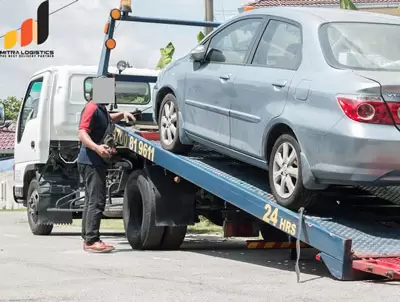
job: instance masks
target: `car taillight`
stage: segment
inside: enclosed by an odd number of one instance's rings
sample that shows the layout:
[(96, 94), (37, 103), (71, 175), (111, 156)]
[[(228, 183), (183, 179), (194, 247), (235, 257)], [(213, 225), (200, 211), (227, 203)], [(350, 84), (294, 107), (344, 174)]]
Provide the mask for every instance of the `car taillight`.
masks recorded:
[(396, 124), (400, 124), (400, 103), (398, 102), (387, 102), (387, 104), (392, 115), (393, 119), (394, 120)]
[(393, 125), (393, 123), (400, 124), (400, 103), (393, 103), (391, 102), (385, 103), (381, 97), (377, 96), (369, 96), (347, 95), (341, 95), (337, 97), (338, 103), (346, 115), (350, 118), (356, 121), (365, 123), (389, 125)]

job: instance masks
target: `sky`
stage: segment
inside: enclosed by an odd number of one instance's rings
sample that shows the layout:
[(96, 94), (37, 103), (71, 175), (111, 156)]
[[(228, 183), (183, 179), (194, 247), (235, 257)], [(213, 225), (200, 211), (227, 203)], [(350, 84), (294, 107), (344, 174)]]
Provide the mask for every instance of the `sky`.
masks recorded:
[[(54, 65), (98, 65), (104, 37), (103, 29), (111, 9), (119, 7), (119, 0), (80, 0), (76, 3), (50, 16), (50, 31), (48, 39), (43, 45), (31, 45), (22, 49), (18, 46), (12, 50), (54, 50), (54, 58), (0, 58), (0, 100), (9, 96), (23, 97), (28, 85), (30, 76), (38, 70)], [(174, 59), (181, 57), (197, 43), (196, 35), (203, 28), (171, 25), (165, 25), (121, 22), (116, 29), (115, 36), (117, 47), (113, 50), (110, 63), (114, 66), (118, 60), (125, 59), (136, 68), (155, 68), (160, 57), (160, 48), (166, 46), (170, 41), (174, 43), (176, 50)], [(204, 19), (203, 0), (133, 0), (133, 14), (140, 16), (200, 20)], [(43, 0), (0, 0), (0, 36), (11, 30), (19, 28), (24, 20), (28, 18), (36, 18), (37, 8)], [(237, 9), (250, 0), (214, 0), (215, 21), (222, 21), (226, 20), (238, 13)], [(50, 12), (56, 10), (74, 0), (50, 0)], [(0, 37), (0, 50), (3, 50), (4, 40)]]

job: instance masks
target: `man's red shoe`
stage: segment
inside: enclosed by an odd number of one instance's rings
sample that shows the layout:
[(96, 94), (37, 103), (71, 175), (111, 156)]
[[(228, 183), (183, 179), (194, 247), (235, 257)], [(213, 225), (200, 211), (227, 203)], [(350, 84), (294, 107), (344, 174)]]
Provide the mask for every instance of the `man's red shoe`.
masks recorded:
[(84, 250), (89, 252), (98, 253), (105, 253), (110, 252), (115, 249), (114, 248), (113, 246), (104, 244), (101, 240), (90, 245), (84, 243)]
[(107, 244), (100, 240), (99, 242), (110, 248), (112, 248), (114, 251), (115, 247), (113, 245)]

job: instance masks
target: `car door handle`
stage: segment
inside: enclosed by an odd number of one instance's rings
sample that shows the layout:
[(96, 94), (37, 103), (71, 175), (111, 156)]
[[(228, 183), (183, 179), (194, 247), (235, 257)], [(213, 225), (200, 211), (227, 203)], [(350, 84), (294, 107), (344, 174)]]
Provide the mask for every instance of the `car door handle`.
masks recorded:
[(272, 83), (273, 86), (277, 88), (282, 88), (286, 86), (287, 82), (286, 80), (279, 80), (281, 81), (276, 81)]
[(31, 148), (34, 149), (35, 147), (35, 142), (33, 141), (31, 141)]
[(220, 76), (220, 79), (224, 81), (227, 81), (231, 79), (231, 74), (227, 74), (229, 75)]

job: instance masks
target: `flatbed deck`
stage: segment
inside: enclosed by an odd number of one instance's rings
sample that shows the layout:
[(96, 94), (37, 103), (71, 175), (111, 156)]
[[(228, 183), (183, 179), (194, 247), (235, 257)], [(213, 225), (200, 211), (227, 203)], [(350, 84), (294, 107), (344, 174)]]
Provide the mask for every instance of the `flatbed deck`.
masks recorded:
[[(323, 260), (330, 272), (335, 278), (343, 280), (353, 280), (360, 271), (379, 274), (394, 279), (400, 278), (400, 225), (380, 222), (383, 217), (331, 203), (327, 204), (319, 214), (309, 213), (302, 215), (278, 205), (269, 191), (268, 180), (265, 171), (259, 169), (237, 161), (200, 146), (195, 146), (190, 154), (186, 156), (174, 154), (163, 149), (157, 141), (145, 139), (142, 134), (117, 126), (115, 134), (118, 143), (158, 165), (179, 176), (265, 222), (312, 247), (320, 251), (318, 258)], [(370, 259), (385, 258), (387, 270), (375, 270)], [(379, 268), (383, 265), (380, 261)]]

